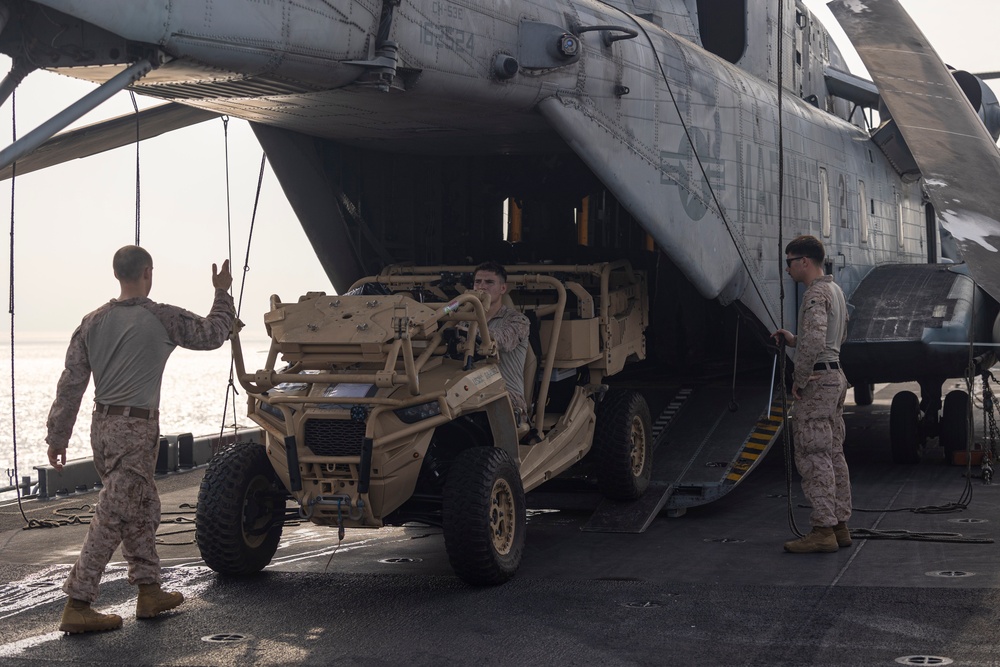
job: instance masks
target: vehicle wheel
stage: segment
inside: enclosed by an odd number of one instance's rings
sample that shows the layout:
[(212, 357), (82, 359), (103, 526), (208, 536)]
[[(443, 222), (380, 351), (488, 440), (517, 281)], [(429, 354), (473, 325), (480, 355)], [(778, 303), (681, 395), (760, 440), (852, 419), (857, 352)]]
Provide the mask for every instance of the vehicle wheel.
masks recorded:
[(497, 585), (510, 579), (519, 567), (524, 546), (526, 530), (526, 507), (524, 490), (517, 466), (506, 451), (493, 447), (474, 447), (462, 452), (451, 465), (446, 477), (443, 498), (443, 525), (445, 545), (453, 569), (460, 578), (473, 585)]
[(196, 514), (196, 540), (202, 557), (210, 568), (221, 574), (230, 575), (246, 575), (260, 571), (270, 562), (277, 548), (282, 533), (286, 492), (268, 460), (265, 448), (261, 444), (244, 442), (236, 444), (215, 456), (210, 463), (200, 486)]
[(919, 428), (919, 399), (912, 391), (901, 391), (893, 397), (890, 410), (890, 439), (893, 462), (904, 464), (918, 463), (919, 459), (919, 447), (920, 443)]
[(872, 404), (874, 399), (874, 384), (866, 383), (862, 383), (854, 386), (853, 391), (854, 402), (858, 406), (868, 406)]
[(939, 442), (946, 452), (962, 451), (967, 448), (969, 431), (968, 421), (969, 396), (965, 391), (956, 390), (948, 393), (944, 401), (940, 426)]
[(609, 391), (598, 407), (597, 420), (592, 450), (599, 490), (609, 499), (626, 501), (635, 500), (642, 496), (648, 486), (651, 476), (652, 465), (651, 420), (648, 406), (643, 396), (636, 391)]

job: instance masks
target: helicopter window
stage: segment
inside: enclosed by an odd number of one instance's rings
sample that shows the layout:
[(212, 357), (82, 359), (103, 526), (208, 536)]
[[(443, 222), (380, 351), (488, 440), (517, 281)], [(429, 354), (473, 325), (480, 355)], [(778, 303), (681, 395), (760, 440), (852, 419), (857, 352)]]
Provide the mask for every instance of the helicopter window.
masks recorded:
[(826, 169), (820, 168), (819, 172), (820, 178), (820, 216), (822, 223), (822, 235), (828, 238), (831, 234), (831, 220), (830, 197), (828, 177)]
[(840, 226), (846, 229), (849, 225), (849, 216), (848, 193), (845, 176), (842, 173), (839, 177), (839, 200), (838, 211), (840, 218)]
[(860, 241), (867, 244), (869, 233), (869, 222), (868, 205), (865, 185), (863, 181), (859, 181), (859, 208), (860, 230)]
[(699, 31), (703, 47), (707, 50), (733, 63), (738, 63), (746, 48), (747, 17), (746, 0), (697, 0)]

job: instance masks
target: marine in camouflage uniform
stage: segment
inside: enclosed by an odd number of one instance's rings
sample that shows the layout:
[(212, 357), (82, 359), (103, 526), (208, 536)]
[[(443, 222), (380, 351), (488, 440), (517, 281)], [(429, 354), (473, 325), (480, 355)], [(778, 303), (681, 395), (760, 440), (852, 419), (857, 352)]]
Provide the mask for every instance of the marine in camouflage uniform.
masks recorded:
[[(226, 292), (232, 280), (227, 261), (219, 274), (213, 264), (214, 303), (208, 316), (203, 318), (182, 308), (150, 301), (152, 259), (139, 246), (126, 246), (115, 254), (115, 274), (122, 283), (122, 295), (85, 316), (71, 338), (55, 401), (46, 420), (50, 462), (58, 469), (65, 461), (66, 449), (84, 393), (93, 374), (95, 385), (95, 408), (90, 432), (94, 463), (103, 486), (79, 557), (62, 588), (70, 598), (61, 629), (71, 633), (120, 627), (121, 618), (88, 610), (97, 595), (103, 571), (119, 544), (128, 566), (128, 582), (141, 587), (136, 616), (145, 618), (181, 603), (182, 594), (160, 592), (160, 565), (154, 539), (160, 520), (160, 502), (154, 480), (159, 438), (158, 411), (162, 375), (168, 357), (177, 346), (198, 350), (218, 349), (228, 338), (234, 318), (233, 298)], [(83, 611), (73, 617), (69, 610), (74, 605)], [(131, 281), (138, 265), (139, 278)]]
[(512, 406), (523, 418), (527, 418), (527, 407), (524, 395), (524, 369), (528, 344), (529, 324), (528, 318), (523, 314), (506, 306), (501, 306), (496, 315), (488, 320), (488, 328), (492, 339), (496, 341), (499, 352), (499, 366), (511, 399)]
[(502, 304), (502, 299), (508, 288), (506, 270), (497, 262), (487, 262), (477, 267), (474, 273), (474, 288), (488, 293), (491, 298), (490, 307), (486, 314), (488, 327), (491, 338), (496, 341), (499, 352), (499, 366), (513, 407), (521, 420), (527, 421), (527, 407), (524, 392), (524, 372), (530, 326), (528, 319), (525, 315)]
[(846, 337), (847, 307), (843, 292), (822, 269), (823, 253), (822, 244), (814, 237), (800, 237), (791, 242), (786, 252), (789, 272), (793, 278), (808, 285), (799, 308), (797, 337), (784, 331), (785, 341), (796, 348), (793, 393), (796, 401), (791, 415), (796, 466), (802, 478), (803, 493), (812, 506), (811, 521), (813, 531), (801, 539), (786, 543), (785, 549), (794, 553), (831, 552), (852, 544), (847, 523), (851, 515), (851, 491), (849, 473), (843, 449), (845, 434), (843, 409), (848, 383), (839, 363), (840, 345)]

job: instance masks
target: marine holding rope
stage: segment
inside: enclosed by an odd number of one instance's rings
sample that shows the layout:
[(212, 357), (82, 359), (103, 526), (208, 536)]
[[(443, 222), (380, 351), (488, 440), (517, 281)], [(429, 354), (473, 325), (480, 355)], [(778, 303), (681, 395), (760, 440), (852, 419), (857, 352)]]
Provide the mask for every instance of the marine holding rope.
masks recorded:
[(77, 633), (118, 629), (123, 624), (120, 615), (102, 614), (92, 609), (105, 567), (120, 543), (128, 568), (128, 582), (139, 587), (136, 618), (151, 618), (184, 602), (182, 593), (162, 591), (160, 564), (154, 540), (160, 519), (160, 502), (154, 478), (159, 438), (158, 409), (162, 376), (166, 361), (176, 346), (199, 350), (218, 349), (229, 337), (235, 314), (232, 297), (227, 292), (232, 283), (228, 259), (219, 271), (213, 263), (214, 303), (208, 316), (203, 318), (182, 308), (150, 301), (153, 265), (149, 252), (131, 244), (116, 251), (112, 267), (121, 287), (120, 296), (85, 316), (71, 337), (64, 369), (57, 386), (57, 394), (47, 420), (48, 459), (57, 470), (65, 465), (67, 446), (84, 392), (93, 373), (95, 385), (95, 405), (91, 429), (93, 460), (103, 486), (80, 555), (62, 588), (68, 597), (59, 631)]
[(843, 449), (845, 434), (843, 411), (848, 383), (839, 363), (840, 346), (846, 337), (848, 315), (845, 297), (841, 289), (823, 269), (825, 250), (821, 240), (805, 234), (794, 239), (785, 247), (787, 272), (797, 282), (807, 286), (798, 313), (798, 336), (780, 328), (771, 337), (796, 348), (792, 394), (796, 398), (792, 418), (795, 464), (802, 478), (803, 492), (812, 507), (811, 519), (812, 531), (802, 538), (785, 543), (784, 550), (795, 553), (833, 552), (852, 543), (847, 523), (851, 514), (852, 501), (849, 473)]

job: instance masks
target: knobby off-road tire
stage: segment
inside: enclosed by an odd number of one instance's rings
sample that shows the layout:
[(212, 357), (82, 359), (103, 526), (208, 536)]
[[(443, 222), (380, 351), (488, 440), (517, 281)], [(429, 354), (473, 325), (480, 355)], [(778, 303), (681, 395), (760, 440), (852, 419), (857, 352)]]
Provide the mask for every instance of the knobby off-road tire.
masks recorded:
[(269, 462), (264, 446), (256, 443), (237, 443), (230, 448), (216, 455), (210, 463), (200, 487), (196, 513), (196, 540), (202, 557), (211, 569), (223, 575), (246, 575), (261, 571), (271, 560), (279, 543), (283, 527), (285, 490)]
[(526, 531), (526, 507), (524, 490), (518, 469), (508, 453), (495, 447), (474, 447), (461, 453), (452, 464), (447, 474), (443, 497), (443, 529), (446, 550), (455, 573), (469, 584), (480, 586), (501, 584), (511, 578), (519, 567), (524, 547)]
[(641, 394), (634, 391), (613, 390), (608, 392), (602, 401), (598, 404), (596, 428), (592, 450), (598, 486), (602, 494), (609, 499), (625, 501), (635, 500), (642, 496), (648, 486), (651, 477), (652, 463), (651, 422), (648, 405)]

